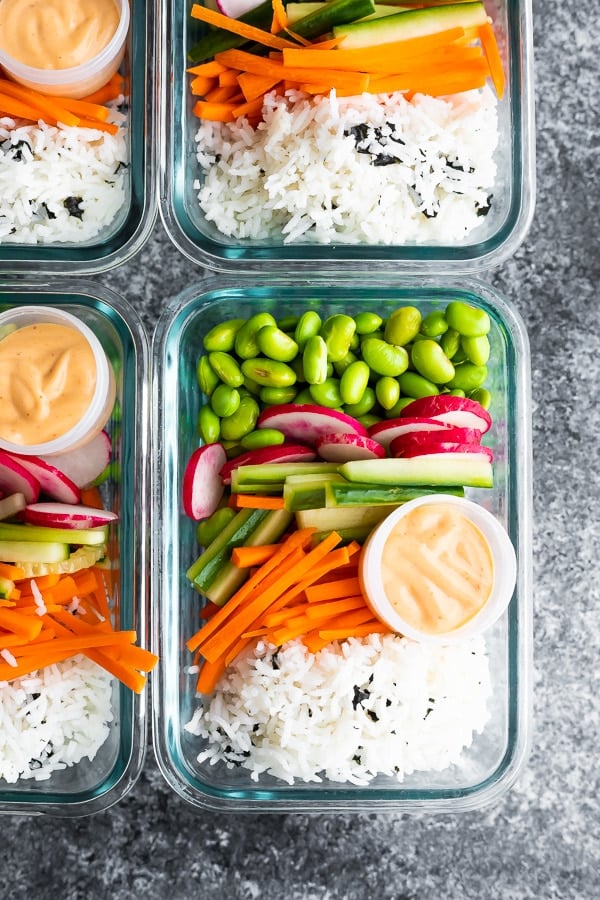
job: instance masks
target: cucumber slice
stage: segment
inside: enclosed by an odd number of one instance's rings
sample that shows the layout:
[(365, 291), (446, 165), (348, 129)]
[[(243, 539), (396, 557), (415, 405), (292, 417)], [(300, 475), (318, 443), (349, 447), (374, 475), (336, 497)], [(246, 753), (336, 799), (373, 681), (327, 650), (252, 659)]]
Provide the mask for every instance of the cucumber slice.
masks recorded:
[(292, 476), (286, 479), (284, 486), (283, 493), (286, 510), (295, 511), (323, 507), (327, 505), (326, 501), (327, 497), (326, 489), (328, 484), (332, 481), (344, 482), (343, 478), (337, 473), (330, 473), (316, 478), (310, 475), (306, 476)]
[(326, 507), (350, 507), (370, 505), (399, 505), (422, 496), (442, 492), (458, 496), (465, 496), (463, 487), (413, 486), (379, 486), (371, 484), (352, 483), (342, 480), (338, 483), (328, 483), (325, 488)]
[(383, 506), (370, 506), (339, 508), (322, 508), (298, 511), (295, 515), (297, 524), (299, 528), (315, 527), (318, 532), (328, 532), (357, 527), (373, 527), (381, 521), (397, 507), (393, 506), (381, 505)]
[(197, 589), (202, 590), (208, 586), (219, 570), (228, 559), (231, 551), (234, 547), (244, 545), (254, 530), (266, 517), (268, 511), (263, 510), (241, 509), (216, 539), (208, 546), (187, 571), (187, 576)]
[(381, 460), (365, 460), (348, 462), (340, 466), (339, 471), (348, 481), (371, 484), (394, 485), (427, 485), (483, 487), (488, 488), (493, 486), (493, 474), (491, 462), (482, 454), (480, 459), (473, 453), (453, 453), (449, 452), (425, 455), (409, 458), (389, 458)]
[(280, 463), (246, 466), (242, 466), (235, 470), (237, 474), (237, 484), (264, 483), (283, 483), (289, 476), (300, 475), (319, 475), (337, 472), (339, 467), (337, 463), (330, 463), (318, 461), (310, 463)]
[(258, 482), (254, 483), (250, 482), (246, 484), (240, 484), (239, 479), (237, 474), (239, 470), (232, 471), (230, 488), (232, 493), (250, 493), (275, 495), (282, 494), (284, 483), (283, 479), (279, 482), (262, 483)]
[(333, 27), (334, 37), (343, 39), (340, 45), (341, 49), (358, 49), (388, 43), (422, 37), (458, 27), (467, 28), (480, 26), (489, 21), (483, 2), (465, 2), (448, 5), (431, 7), (399, 13), (395, 15), (361, 22), (355, 21), (348, 24), (340, 24)]
[(95, 565), (100, 565), (100, 561), (105, 558), (106, 550), (106, 545), (92, 547), (88, 546), (81, 547), (71, 553), (66, 560), (58, 562), (19, 562), (19, 567), (23, 570), (25, 578), (34, 578), (49, 574), (72, 574)]
[[(322, 12), (325, 5), (325, 0), (320, 0), (320, 2), (291, 2), (286, 5), (286, 13), (288, 17), (289, 26), (292, 27), (299, 21), (315, 12)], [(396, 14), (411, 7), (405, 7), (393, 5), (375, 4), (375, 11), (359, 20), (364, 21)]]
[(70, 554), (68, 543), (58, 543), (27, 541), (0, 540), (0, 560), (13, 563), (28, 562), (55, 563), (67, 560)]
[(59, 542), (68, 544), (97, 546), (105, 544), (108, 539), (108, 526), (102, 526), (91, 529), (68, 529), (28, 525), (10, 524), (0, 522), (0, 541), (29, 541), (55, 543)]
[[(344, 528), (336, 528), (335, 530), (341, 539), (341, 546), (355, 541), (362, 544), (367, 540), (374, 526), (369, 525)], [(320, 543), (331, 534), (332, 529), (316, 533), (312, 535), (311, 545), (315, 546)]]

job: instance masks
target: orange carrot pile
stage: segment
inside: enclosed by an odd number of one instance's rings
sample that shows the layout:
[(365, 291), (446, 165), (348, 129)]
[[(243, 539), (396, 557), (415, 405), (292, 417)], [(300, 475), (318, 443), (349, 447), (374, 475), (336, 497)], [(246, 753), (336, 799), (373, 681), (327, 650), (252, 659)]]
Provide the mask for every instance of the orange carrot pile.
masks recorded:
[(20, 567), (1, 563), (0, 576), (13, 584), (6, 599), (0, 601), (0, 681), (10, 681), (52, 664), (61, 662), (81, 652), (139, 694), (146, 683), (146, 674), (157, 664), (157, 657), (146, 650), (135, 645), (136, 631), (122, 631), (114, 628), (111, 622), (111, 611), (102, 570), (96, 567), (84, 569), (71, 575), (48, 575), (31, 579), (24, 578)]
[(116, 75), (102, 88), (93, 94), (80, 100), (47, 95), (33, 89), (9, 80), (0, 78), (0, 116), (8, 116), (33, 122), (43, 121), (50, 125), (62, 124), (71, 127), (75, 126), (91, 128), (117, 135), (119, 128), (117, 124), (107, 122), (109, 111), (104, 104), (119, 97), (124, 85), (123, 77)]
[(334, 532), (310, 550), (313, 529), (299, 529), (278, 545), (237, 549), (232, 557), (234, 564), (242, 567), (262, 561), (254, 573), (222, 607), (212, 607), (202, 626), (187, 642), (188, 649), (203, 659), (197, 686), (199, 693), (210, 693), (228, 664), (246, 647), (259, 638), (277, 646), (295, 638), (301, 638), (311, 652), (315, 652), (331, 641), (390, 631), (374, 615), (364, 600), (358, 578), (358, 552), (361, 548), (356, 542), (340, 548), (341, 538)]
[[(253, 123), (259, 121), (265, 94), (273, 89), (279, 92), (293, 88), (312, 94), (327, 94), (334, 88), (340, 97), (366, 93), (402, 92), (409, 98), (416, 93), (438, 96), (481, 88), (490, 77), (500, 98), (504, 89), (504, 73), (493, 29), (489, 24), (468, 29), (457, 27), (433, 34), (359, 49), (343, 49), (343, 40), (309, 42), (289, 32), (281, 0), (273, 0), (273, 28), (268, 32), (195, 4), (191, 16), (272, 49), (267, 57), (235, 48), (216, 53), (213, 60), (190, 68), (192, 95), (199, 98), (194, 105), (193, 113), (203, 119), (231, 122), (244, 115)], [(288, 38), (281, 37), (277, 32), (287, 32)]]

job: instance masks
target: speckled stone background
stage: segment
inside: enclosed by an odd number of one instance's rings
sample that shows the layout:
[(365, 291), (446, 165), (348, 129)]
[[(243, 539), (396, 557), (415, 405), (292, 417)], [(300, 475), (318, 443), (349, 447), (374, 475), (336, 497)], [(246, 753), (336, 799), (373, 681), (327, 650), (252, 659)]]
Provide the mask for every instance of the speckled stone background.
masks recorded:
[[(536, 215), (529, 236), (515, 258), (489, 275), (522, 312), (530, 334), (533, 374), (535, 645), (534, 731), (529, 762), (515, 786), (495, 807), (469, 814), (414, 818), (400, 815), (236, 816), (196, 813), (168, 789), (156, 767), (151, 749), (140, 781), (120, 805), (93, 818), (72, 821), (7, 817), (0, 820), (0, 900), (151, 900), (201, 898), (287, 900), (511, 900), (600, 897), (599, 710), (600, 556), (599, 395), (600, 365), (600, 254), (598, 235), (600, 216), (600, 153), (599, 82), (600, 6), (575, 0), (534, 0), (534, 37), (536, 49), (538, 186)], [(136, 304), (150, 330), (166, 298), (199, 276), (197, 268), (180, 257), (159, 225), (139, 258), (101, 279)]]

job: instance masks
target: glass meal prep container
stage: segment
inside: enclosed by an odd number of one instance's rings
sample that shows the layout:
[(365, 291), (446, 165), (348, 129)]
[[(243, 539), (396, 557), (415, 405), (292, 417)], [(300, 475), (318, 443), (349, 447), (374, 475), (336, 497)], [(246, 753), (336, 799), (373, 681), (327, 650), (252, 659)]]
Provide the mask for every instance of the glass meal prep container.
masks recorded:
[[(506, 77), (506, 87), (498, 108), (499, 143), (494, 156), (497, 168), (491, 205), (486, 215), (481, 214), (481, 223), (456, 243), (442, 242), (394, 244), (374, 243), (319, 243), (303, 240), (286, 244), (282, 239), (247, 239), (225, 236), (205, 215), (199, 206), (197, 181), (202, 177), (196, 158), (195, 137), (200, 121), (192, 112), (196, 98), (191, 96), (186, 54), (203, 33), (202, 25), (190, 17), (189, 8), (172, 0), (165, 0), (162, 6), (161, 83), (162, 133), (159, 172), (160, 195), (159, 206), (165, 228), (178, 248), (191, 260), (219, 271), (262, 271), (265, 264), (286, 271), (301, 271), (303, 264), (332, 268), (351, 265), (358, 268), (363, 261), (382, 269), (391, 268), (413, 274), (430, 271), (475, 272), (498, 264), (513, 254), (527, 233), (533, 211), (535, 178), (532, 70), (531, 0), (485, 0), (486, 11), (492, 18)], [(233, 190), (243, 190), (240, 183)]]
[[(94, 166), (94, 178), (98, 179), (97, 189), (88, 189), (91, 219), (97, 209), (101, 215), (104, 202), (100, 197), (101, 173), (107, 170), (109, 179), (116, 173), (122, 180), (122, 201), (117, 197), (106, 202), (116, 206), (116, 213), (91, 236), (82, 235), (82, 240), (51, 237), (43, 242), (16, 242), (0, 237), (0, 272), (33, 274), (46, 273), (77, 274), (102, 272), (121, 264), (133, 256), (148, 239), (156, 218), (155, 145), (155, 80), (152, 75), (155, 64), (155, 18), (152, 5), (144, 0), (131, 0), (130, 23), (120, 72), (128, 95), (119, 110), (125, 117), (123, 124), (126, 129), (124, 150), (116, 146), (114, 162), (106, 158), (106, 153)], [(82, 217), (75, 194), (67, 198), (51, 194), (54, 202), (64, 202), (70, 216)], [(37, 199), (34, 187), (28, 181), (25, 185), (26, 193), (39, 208), (42, 220), (45, 214)], [(76, 161), (79, 150), (67, 148), (66, 157)], [(8, 143), (4, 145), (0, 134), (0, 154), (9, 152)], [(68, 183), (76, 194), (77, 179), (69, 179)], [(17, 148), (17, 158), (23, 159), (23, 151)], [(7, 170), (3, 177), (12, 179), (11, 171)], [(52, 164), (51, 156), (45, 151), (48, 164)], [(42, 174), (42, 179), (49, 177), (51, 185), (54, 177)], [(122, 157), (115, 170), (115, 162)]]
[[(145, 501), (147, 485), (148, 438), (147, 391), (147, 340), (140, 319), (119, 295), (99, 285), (74, 281), (55, 281), (52, 286), (27, 286), (5, 282), (0, 285), (0, 311), (28, 306), (58, 308), (74, 315), (88, 326), (99, 340), (114, 371), (116, 384), (116, 402), (111, 417), (105, 427), (111, 438), (111, 475), (100, 487), (106, 508), (119, 512), (119, 521), (111, 526), (109, 541), (110, 564), (105, 568), (118, 628), (137, 631), (137, 645), (147, 647), (147, 531), (145, 525)], [(124, 796), (134, 784), (141, 770), (146, 750), (146, 695), (136, 694), (112, 677), (111, 682), (113, 719), (109, 724), (108, 736), (91, 761), (87, 756), (77, 764), (52, 772), (48, 780), (20, 779), (14, 784), (0, 778), (0, 813), (46, 814), (66, 817), (87, 815), (106, 809)]]
[[(152, 574), (154, 652), (160, 655), (153, 699), (154, 747), (161, 770), (174, 791), (195, 807), (232, 811), (275, 812), (294, 811), (464, 811), (478, 808), (500, 797), (516, 778), (527, 752), (530, 711), (531, 663), (531, 472), (529, 366), (528, 340), (522, 323), (505, 298), (492, 287), (476, 279), (457, 281), (436, 276), (390, 280), (376, 275), (328, 280), (321, 275), (292, 280), (269, 278), (249, 285), (213, 276), (183, 291), (164, 311), (154, 336), (154, 378), (153, 519), (163, 526), (154, 536)], [(484, 437), (494, 453), (494, 488), (466, 490), (466, 495), (482, 503), (506, 528), (517, 553), (517, 582), (509, 608), (485, 635), (492, 687), (487, 726), (462, 753), (461, 762), (442, 771), (418, 771), (401, 781), (380, 774), (364, 787), (336, 781), (287, 783), (264, 773), (256, 782), (247, 768), (196, 760), (207, 742), (185, 729), (196, 708), (196, 674), (185, 642), (198, 628), (202, 600), (184, 574), (199, 553), (195, 523), (183, 513), (182, 480), (187, 461), (199, 442), (196, 426), (201, 399), (196, 370), (206, 333), (219, 322), (269, 310), (279, 319), (312, 308), (322, 316), (343, 312), (351, 315), (369, 309), (384, 317), (402, 304), (417, 306), (424, 315), (457, 299), (486, 310), (491, 319), (491, 360), (487, 385), (492, 395), (492, 430)]]

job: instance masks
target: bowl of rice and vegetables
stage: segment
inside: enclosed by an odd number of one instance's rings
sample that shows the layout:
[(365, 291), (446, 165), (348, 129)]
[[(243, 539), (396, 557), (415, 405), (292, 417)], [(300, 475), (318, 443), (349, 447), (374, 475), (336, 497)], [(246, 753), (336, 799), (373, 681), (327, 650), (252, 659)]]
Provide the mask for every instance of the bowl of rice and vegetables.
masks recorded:
[[(483, 284), (392, 287), (388, 284), (267, 283), (249, 289), (214, 281), (209, 289), (190, 289), (163, 315), (156, 337), (158, 455), (154, 462), (169, 473), (155, 499), (154, 516), (163, 522), (164, 538), (155, 548), (155, 649), (160, 656), (155, 704), (155, 749), (168, 783), (192, 804), (222, 809), (470, 809), (492, 799), (510, 783), (524, 756), (527, 726), (529, 584), (527, 387), (525, 331), (499, 295)], [(178, 428), (177, 445), (167, 439)]]
[(123, 303), (101, 288), (91, 294), (66, 287), (34, 292), (26, 288), (2, 292), (0, 319), (0, 576), (0, 810), (79, 815), (105, 808), (125, 793), (138, 775), (144, 753), (145, 681), (158, 659), (145, 648), (145, 620), (143, 539), (133, 531), (133, 489), (143, 496), (145, 440), (141, 403), (145, 348), (143, 333), (134, 316), (123, 311)]
[(321, 3), (222, 0), (216, 9), (194, 3), (186, 20), (175, 5), (170, 14), (165, 64), (174, 74), (174, 89), (164, 93), (166, 160), (161, 188), (163, 220), (174, 241), (191, 258), (218, 269), (257, 268), (262, 263), (331, 263), (354, 260), (393, 262), (413, 272), (442, 263), (462, 270), (506, 258), (522, 239), (531, 216), (533, 175), (528, 45), (522, 34), (526, 26), (527, 7), (497, 2), (376, 4), (368, 0), (331, 0)]

